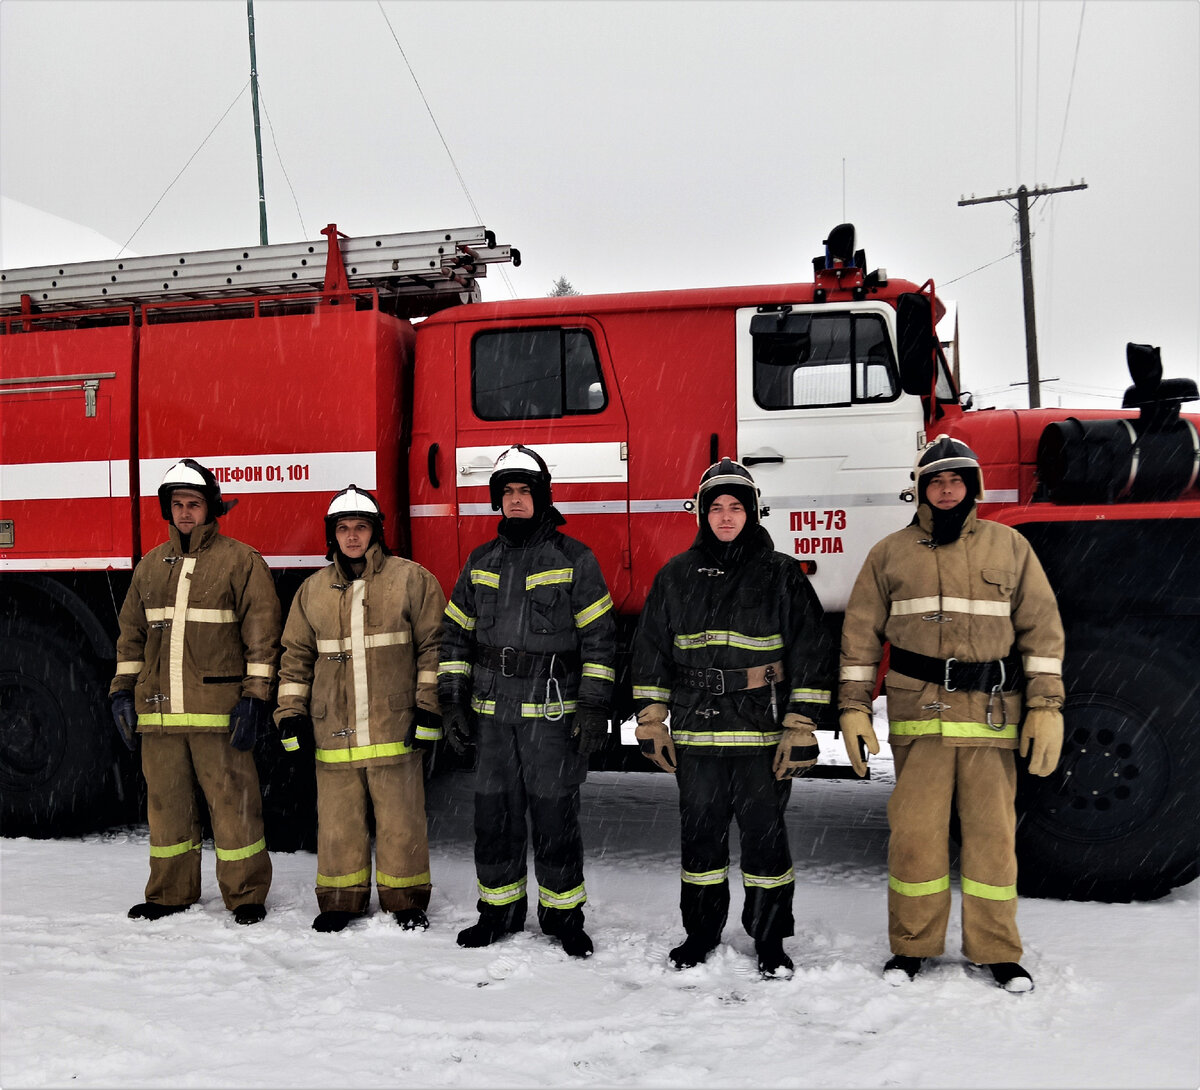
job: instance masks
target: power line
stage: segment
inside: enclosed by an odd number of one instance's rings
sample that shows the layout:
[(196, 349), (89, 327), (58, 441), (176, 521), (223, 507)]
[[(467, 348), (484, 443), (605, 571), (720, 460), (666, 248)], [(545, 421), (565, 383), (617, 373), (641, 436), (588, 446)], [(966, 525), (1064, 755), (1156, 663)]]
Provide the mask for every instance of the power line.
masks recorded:
[(273, 145), (279, 165), (292, 196), (300, 223), (302, 236), (307, 239), (308, 235), (295, 191), (283, 162), (265, 100), (260, 83), (259, 97), (263, 112), (266, 117)]

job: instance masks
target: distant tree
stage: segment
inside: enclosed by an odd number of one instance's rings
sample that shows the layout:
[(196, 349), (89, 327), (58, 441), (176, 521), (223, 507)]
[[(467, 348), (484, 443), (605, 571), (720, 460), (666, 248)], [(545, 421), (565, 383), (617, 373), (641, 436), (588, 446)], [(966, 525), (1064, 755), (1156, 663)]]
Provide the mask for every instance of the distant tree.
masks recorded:
[(565, 276), (561, 276), (554, 281), (552, 290), (546, 294), (551, 297), (558, 296), (578, 296), (580, 293)]

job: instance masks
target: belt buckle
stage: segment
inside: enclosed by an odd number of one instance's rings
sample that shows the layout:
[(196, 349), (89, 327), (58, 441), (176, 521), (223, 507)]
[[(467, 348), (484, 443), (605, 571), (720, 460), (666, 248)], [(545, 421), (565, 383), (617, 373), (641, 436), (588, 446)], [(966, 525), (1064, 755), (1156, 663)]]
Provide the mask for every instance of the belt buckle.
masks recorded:
[(951, 684), (951, 672), (952, 664), (959, 661), (953, 657), (946, 658), (943, 685), (944, 690), (948, 692), (957, 691), (957, 687)]
[(516, 648), (510, 646), (506, 646), (500, 649), (500, 672), (503, 677), (510, 678), (516, 676), (508, 664), (508, 656), (511, 651), (514, 654), (520, 654)]
[(715, 695), (723, 695), (725, 692), (725, 681), (723, 671), (717, 668), (706, 668), (705, 673), (705, 685), (709, 692)]

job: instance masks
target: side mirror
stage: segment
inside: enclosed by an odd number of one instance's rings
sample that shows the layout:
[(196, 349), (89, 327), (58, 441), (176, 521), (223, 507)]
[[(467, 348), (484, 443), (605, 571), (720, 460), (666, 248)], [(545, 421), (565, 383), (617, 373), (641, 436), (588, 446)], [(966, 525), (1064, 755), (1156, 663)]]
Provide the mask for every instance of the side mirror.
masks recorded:
[(901, 384), (905, 393), (916, 395), (929, 395), (933, 383), (935, 360), (935, 340), (930, 297), (925, 293), (909, 292), (900, 295), (897, 302), (897, 343)]

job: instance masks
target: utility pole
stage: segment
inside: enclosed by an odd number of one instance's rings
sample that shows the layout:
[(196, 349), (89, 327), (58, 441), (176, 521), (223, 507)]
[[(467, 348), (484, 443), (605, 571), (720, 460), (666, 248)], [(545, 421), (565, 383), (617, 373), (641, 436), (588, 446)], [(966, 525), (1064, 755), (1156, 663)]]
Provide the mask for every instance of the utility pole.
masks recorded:
[(1007, 193), (983, 198), (960, 199), (958, 206), (962, 206), (1003, 201), (1010, 204), (1016, 196), (1020, 241), (1029, 395), (1029, 408), (1038, 408), (1041, 403), (1032, 264), (1031, 236), (1029, 226), (1029, 206), (1039, 197), (1063, 192), (1086, 189), (1087, 185), (1082, 181), (1078, 184), (1072, 184), (1055, 188), (1037, 187), (1031, 190), (1024, 185), (1019, 186), (1015, 194), (1011, 190)]
[(254, 30), (253, 0), (247, 0), (247, 7), (251, 72), (251, 90), (257, 169), (259, 213), (259, 232), (261, 245), (268, 245), (267, 221), (264, 184), (259, 106)]

